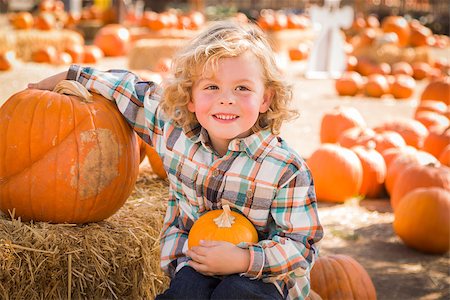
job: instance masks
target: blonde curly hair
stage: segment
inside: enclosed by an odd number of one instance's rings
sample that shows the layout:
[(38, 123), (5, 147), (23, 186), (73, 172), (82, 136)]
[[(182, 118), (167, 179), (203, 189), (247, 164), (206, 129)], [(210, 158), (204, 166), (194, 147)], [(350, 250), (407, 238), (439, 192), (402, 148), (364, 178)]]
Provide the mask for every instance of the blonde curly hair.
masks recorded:
[(273, 97), (268, 111), (260, 114), (257, 121), (253, 127), (253, 132), (268, 129), (275, 134), (279, 134), (282, 123), (299, 115), (294, 110), (287, 107), (292, 98), (292, 88), (282, 80), (281, 74), (276, 65), (272, 49), (263, 32), (254, 25), (244, 24), (228, 21), (220, 21), (215, 23), (194, 39), (172, 58), (172, 77), (163, 84), (163, 96), (161, 102), (161, 107), (168, 117), (175, 121), (177, 125), (184, 127), (198, 124), (195, 114), (189, 111), (187, 107), (191, 100), (193, 84), (199, 73), (211, 67), (214, 71), (217, 66), (219, 59), (227, 57), (235, 57), (247, 51), (253, 53), (260, 62), (264, 70), (265, 86), (273, 91)]

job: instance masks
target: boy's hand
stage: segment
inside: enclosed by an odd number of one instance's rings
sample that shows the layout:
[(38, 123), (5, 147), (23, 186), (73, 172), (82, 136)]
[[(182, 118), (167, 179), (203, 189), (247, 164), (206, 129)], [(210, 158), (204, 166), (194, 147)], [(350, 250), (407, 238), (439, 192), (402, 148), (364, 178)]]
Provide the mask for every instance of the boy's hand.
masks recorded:
[(51, 90), (53, 90), (57, 83), (67, 78), (67, 71), (65, 71), (46, 78), (36, 83), (29, 83), (27, 87), (30, 89)]
[(226, 275), (246, 272), (248, 269), (250, 261), (250, 254), (248, 250), (242, 249), (231, 243), (220, 241), (201, 241), (199, 246), (193, 247), (187, 251), (187, 255), (193, 259), (189, 262), (189, 266), (193, 267), (198, 272), (208, 276), (217, 275)]

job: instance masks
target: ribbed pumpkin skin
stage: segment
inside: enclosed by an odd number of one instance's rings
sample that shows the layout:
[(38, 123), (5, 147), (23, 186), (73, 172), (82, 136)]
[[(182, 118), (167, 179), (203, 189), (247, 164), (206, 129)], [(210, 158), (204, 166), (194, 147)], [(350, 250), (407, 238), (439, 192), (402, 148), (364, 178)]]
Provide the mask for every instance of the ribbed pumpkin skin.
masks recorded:
[(47, 91), (27, 89), (14, 95), (0, 108), (0, 210), (6, 213), (15, 209), (15, 216), (26, 220), (45, 221), (55, 223), (82, 223), (100, 221), (112, 215), (122, 206), (133, 189), (138, 173), (138, 149), (134, 134), (113, 103), (98, 95), (94, 95), (94, 101), (90, 103), (81, 102), (79, 98)]
[(311, 170), (314, 181), (315, 188), (318, 200), (341, 203), (358, 195), (362, 184), (363, 176), (363, 172), (362, 165), (359, 158), (352, 150), (333, 144), (322, 144), (319, 148), (315, 150), (306, 162)]
[(311, 288), (324, 299), (343, 300), (362, 299), (369, 300), (376, 299), (376, 291), (371, 279), (366, 271), (357, 261), (350, 257), (345, 255), (329, 255), (319, 257), (316, 261), (310, 273), (311, 284)]
[(242, 242), (257, 243), (258, 241), (258, 235), (252, 223), (244, 216), (231, 210), (231, 215), (235, 217), (234, 222), (231, 227), (219, 228), (213, 220), (218, 217), (223, 213), (223, 209), (218, 210), (213, 210), (206, 213), (196, 220), (189, 233), (188, 242), (188, 247), (190, 248), (199, 245), (200, 240), (226, 241), (235, 244)]
[(393, 227), (396, 233), (407, 246), (426, 253), (437, 254), (443, 254), (450, 250), (450, 193), (445, 189), (438, 187), (426, 187), (424, 188), (418, 188), (410, 192), (404, 196), (395, 211), (395, 218), (393, 223)]
[(447, 190), (450, 190), (450, 168), (449, 168), (438, 163), (431, 163), (427, 165), (423, 165), (411, 163), (412, 164), (400, 171), (394, 184), (390, 200), (391, 205), (394, 211), (402, 200), (405, 195), (415, 189), (423, 187), (440, 187)]

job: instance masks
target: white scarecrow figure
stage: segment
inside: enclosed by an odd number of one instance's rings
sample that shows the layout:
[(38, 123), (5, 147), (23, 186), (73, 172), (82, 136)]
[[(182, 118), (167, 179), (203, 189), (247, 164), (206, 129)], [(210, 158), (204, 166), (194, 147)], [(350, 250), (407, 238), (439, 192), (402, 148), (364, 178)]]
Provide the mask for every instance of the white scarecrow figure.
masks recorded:
[(346, 68), (346, 56), (344, 48), (344, 41), (343, 36), (340, 31), (340, 28), (349, 28), (352, 24), (354, 17), (352, 8), (348, 6), (339, 9), (340, 0), (325, 0), (325, 4), (323, 7), (313, 6), (310, 10), (310, 16), (314, 26), (320, 26), (320, 28), (309, 57), (307, 68), (305, 75), (308, 78), (338, 78)]

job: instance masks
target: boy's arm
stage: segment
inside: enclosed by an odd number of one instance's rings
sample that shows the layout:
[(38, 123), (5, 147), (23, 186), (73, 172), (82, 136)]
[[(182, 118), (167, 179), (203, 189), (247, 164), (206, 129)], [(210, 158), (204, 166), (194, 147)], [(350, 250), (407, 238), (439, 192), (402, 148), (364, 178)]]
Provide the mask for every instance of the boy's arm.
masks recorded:
[(153, 139), (153, 134), (162, 135), (163, 122), (162, 118), (158, 118), (160, 97), (158, 93), (158, 86), (152, 82), (142, 81), (133, 73), (123, 70), (112, 70), (104, 72), (90, 67), (83, 67), (76, 65), (72, 65), (68, 71), (59, 73), (53, 76), (47, 78), (37, 83), (30, 83), (27, 87), (52, 90), (58, 82), (64, 79), (75, 80), (81, 83), (90, 91), (100, 94), (110, 100), (114, 100), (119, 110), (128, 122), (133, 128), (149, 145)]
[(178, 202), (175, 196), (170, 195), (161, 233), (160, 243), (161, 259), (161, 267), (164, 272), (170, 276), (173, 277), (177, 271), (187, 264), (188, 260), (184, 252), (187, 247), (188, 231), (184, 229), (187, 220), (182, 220), (179, 211)]
[(308, 169), (302, 168), (286, 182), (280, 187), (275, 198), (272, 203), (271, 214), (274, 220), (274, 225), (267, 240), (264, 240), (255, 245), (249, 245), (250, 255), (250, 266), (245, 275), (252, 278), (283, 277), (293, 272), (297, 276), (303, 276), (308, 274), (313, 264), (318, 253), (317, 242), (323, 237), (323, 231), (318, 218), (316, 198), (311, 173)]

